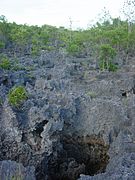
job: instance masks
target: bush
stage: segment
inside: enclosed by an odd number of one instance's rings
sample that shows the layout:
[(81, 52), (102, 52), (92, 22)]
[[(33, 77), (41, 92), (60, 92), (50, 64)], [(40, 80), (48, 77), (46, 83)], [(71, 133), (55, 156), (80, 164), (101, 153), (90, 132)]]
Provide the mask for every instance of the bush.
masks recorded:
[(0, 49), (3, 49), (5, 47), (5, 43), (1, 41), (0, 42)]
[(40, 47), (36, 46), (33, 46), (32, 49), (31, 54), (32, 52), (32, 56), (36, 56), (39, 55), (40, 51)]
[(0, 68), (8, 70), (11, 68), (11, 64), (8, 58), (6, 57), (1, 57), (0, 62)]
[(11, 105), (15, 107), (19, 107), (28, 97), (27, 93), (24, 87), (22, 86), (14, 86), (9, 92), (8, 96), (8, 100)]
[(112, 63), (110, 63), (109, 67), (109, 71), (111, 71), (116, 72), (118, 68), (118, 66)]
[(116, 66), (113, 62), (114, 57), (116, 56), (116, 52), (114, 48), (113, 48), (108, 44), (104, 44), (100, 46), (100, 55), (99, 53), (100, 57), (100, 69), (103, 70), (108, 69), (106, 70), (112, 71), (116, 71), (117, 67)]
[(77, 44), (73, 43), (69, 44), (69, 46), (67, 47), (67, 51), (71, 54), (74, 55), (79, 52), (79, 46)]

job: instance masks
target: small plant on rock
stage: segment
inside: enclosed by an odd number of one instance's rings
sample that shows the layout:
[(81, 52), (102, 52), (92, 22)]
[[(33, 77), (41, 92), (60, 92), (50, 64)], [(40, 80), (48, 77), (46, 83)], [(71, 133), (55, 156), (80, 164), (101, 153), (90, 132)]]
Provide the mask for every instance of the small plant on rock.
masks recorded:
[(7, 70), (9, 70), (11, 68), (11, 64), (8, 58), (6, 57), (1, 57), (0, 60), (0, 68)]
[(0, 97), (0, 106), (1, 106), (3, 102), (2, 97)]
[(92, 91), (89, 91), (85, 94), (88, 96), (92, 98), (96, 98), (97, 96), (96, 92)]
[(28, 98), (27, 91), (26, 92), (25, 87), (21, 86), (15, 86), (9, 91), (8, 98), (9, 102), (12, 106), (17, 107), (18, 107)]
[(1, 41), (0, 42), (0, 49), (3, 49), (5, 47), (5, 43)]
[(10, 179), (13, 180), (23, 180), (23, 179), (19, 174), (18, 176), (14, 176)]

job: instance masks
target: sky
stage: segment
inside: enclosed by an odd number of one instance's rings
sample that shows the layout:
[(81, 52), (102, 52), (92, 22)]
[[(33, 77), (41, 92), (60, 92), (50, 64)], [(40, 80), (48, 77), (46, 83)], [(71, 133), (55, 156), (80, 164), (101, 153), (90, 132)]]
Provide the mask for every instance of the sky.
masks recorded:
[(5, 15), (9, 22), (13, 22), (13, 21), (19, 24), (39, 25), (40, 26), (46, 24), (56, 26), (58, 27), (61, 26), (68, 28), (71, 26), (71, 20), (72, 22), (72, 28), (75, 29), (79, 28), (84, 29), (85, 29), (95, 22), (95, 20), (99, 18), (104, 7), (109, 11), (112, 17), (118, 17), (120, 14), (120, 10), (123, 6), (124, 0), (0, 0), (0, 15)]

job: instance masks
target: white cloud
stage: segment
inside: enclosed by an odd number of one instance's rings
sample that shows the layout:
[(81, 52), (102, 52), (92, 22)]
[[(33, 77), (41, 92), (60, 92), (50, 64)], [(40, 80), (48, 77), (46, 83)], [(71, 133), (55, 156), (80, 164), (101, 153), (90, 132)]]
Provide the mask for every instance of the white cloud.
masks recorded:
[(14, 21), (18, 23), (37, 24), (37, 25), (48, 24), (58, 26), (64, 26), (69, 27), (69, 17), (71, 17), (73, 24), (74, 27), (87, 27), (87, 24), (92, 20), (100, 13), (104, 6), (105, 7), (110, 11), (110, 13), (114, 16), (119, 16), (119, 10), (122, 5), (124, 0), (112, 0), (114, 1), (108, 0), (56, 0), (6, 0), (0, 0), (1, 2), (0, 9), (0, 13), (5, 15), (8, 19), (10, 21)]

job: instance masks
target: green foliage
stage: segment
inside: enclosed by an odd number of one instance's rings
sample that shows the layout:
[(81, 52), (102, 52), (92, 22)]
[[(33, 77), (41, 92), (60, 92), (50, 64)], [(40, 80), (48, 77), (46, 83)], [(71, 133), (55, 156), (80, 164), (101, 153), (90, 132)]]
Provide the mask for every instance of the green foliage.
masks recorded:
[(73, 55), (79, 52), (79, 46), (78, 45), (74, 43), (70, 43), (68, 47), (67, 46), (67, 50), (70, 54), (74, 54)]
[[(119, 18), (111, 18), (107, 10), (105, 8), (100, 17), (99, 22), (96, 23), (96, 25), (86, 30), (80, 30), (72, 31), (70, 27), (70, 29), (66, 29), (63, 27), (57, 28), (52, 26), (44, 25), (42, 27), (34, 26), (30, 26), (25, 24), (23, 25), (19, 25), (15, 23), (10, 23), (6, 20), (5, 16), (0, 16), (0, 50), (2, 51), (3, 49), (8, 47), (8, 45), (12, 45), (12, 51), (16, 57), (18, 52), (19, 55), (26, 54), (24, 53), (34, 56), (40, 55), (42, 50), (52, 51), (57, 50), (62, 47), (65, 48), (68, 53), (73, 56), (80, 55), (92, 55), (96, 60), (99, 56), (100, 61), (99, 63), (102, 70), (106, 69), (110, 71), (115, 71), (117, 68), (113, 62), (116, 52), (134, 53), (135, 45), (135, 23), (131, 17), (132, 21), (129, 21), (129, 15), (131, 15), (131, 11), (126, 11), (130, 14), (124, 14), (128, 17), (126, 21), (123, 21)], [(16, 70), (19, 67), (15, 67)]]
[(113, 60), (116, 55), (116, 52), (114, 48), (113, 48), (108, 44), (104, 44), (100, 46), (100, 68), (101, 70), (105, 70), (106, 69), (110, 71), (114, 71), (116, 70), (116, 66), (113, 64)]
[(25, 70), (28, 68), (20, 64), (15, 64), (11, 66), (13, 67), (11, 68), (13, 72), (14, 71)]
[(0, 68), (7, 70), (9, 70), (11, 68), (11, 64), (9, 59), (5, 56), (6, 57), (0, 57)]
[[(89, 78), (88, 77), (88, 71), (85, 71), (83, 77), (85, 79)], [(83, 63), (82, 65), (84, 65)]]
[(14, 53), (18, 52), (20, 53), (26, 51), (24, 52), (28, 51), (26, 52), (30, 53), (30, 49), (32, 49), (30, 47), (32, 42), (33, 32), (32, 33), (32, 28), (26, 25), (18, 25), (15, 23), (11, 24), (10, 25), (10, 30), (9, 39), (12, 43), (14, 45), (12, 45), (14, 49)]
[(12, 177), (11, 176), (11, 180), (23, 180), (22, 176), (20, 175), (16, 175)]
[(6, 17), (3, 15), (1, 15), (0, 18), (0, 35), (2, 35), (0, 38), (1, 40), (5, 40), (6, 41), (9, 31), (9, 27)]
[(113, 62), (110, 62), (109, 67), (109, 71), (116, 72), (118, 69), (117, 65), (112, 63)]
[(100, 46), (100, 52), (101, 58), (105, 59), (108, 58), (113, 59), (116, 54), (116, 52), (114, 48), (113, 48), (108, 44), (104, 44)]
[(3, 101), (1, 95), (0, 98), (0, 107), (2, 105)]
[(20, 106), (28, 97), (28, 95), (24, 87), (22, 86), (14, 86), (9, 92), (8, 96), (8, 100), (11, 105), (15, 107), (20, 107)]
[(0, 49), (4, 48), (5, 47), (5, 43), (2, 41), (0, 41)]
[(86, 94), (86, 95), (91, 97), (92, 98), (96, 98), (97, 96), (97, 94), (96, 93), (92, 91), (88, 91)]
[(39, 54), (40, 50), (40, 48), (38, 46), (34, 45), (33, 45), (31, 52), (31, 53), (33, 56), (37, 56)]

